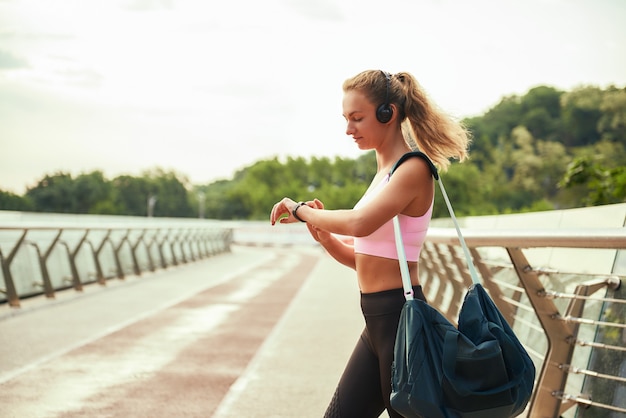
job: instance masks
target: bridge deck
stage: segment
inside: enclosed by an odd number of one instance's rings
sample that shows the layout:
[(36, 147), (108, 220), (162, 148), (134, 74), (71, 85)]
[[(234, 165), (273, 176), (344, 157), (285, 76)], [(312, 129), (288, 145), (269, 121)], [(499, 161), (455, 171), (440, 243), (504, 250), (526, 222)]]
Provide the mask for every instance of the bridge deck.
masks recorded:
[(111, 283), (105, 287), (89, 286), (83, 293), (61, 292), (54, 301), (39, 299), (26, 300), (17, 311), (4, 306), (0, 312), (0, 405), (5, 417), (173, 417), (318, 417), (322, 415), (363, 324), (358, 305), (358, 290), (352, 272), (338, 264), (316, 248), (256, 248), (234, 247), (232, 252), (179, 267)]

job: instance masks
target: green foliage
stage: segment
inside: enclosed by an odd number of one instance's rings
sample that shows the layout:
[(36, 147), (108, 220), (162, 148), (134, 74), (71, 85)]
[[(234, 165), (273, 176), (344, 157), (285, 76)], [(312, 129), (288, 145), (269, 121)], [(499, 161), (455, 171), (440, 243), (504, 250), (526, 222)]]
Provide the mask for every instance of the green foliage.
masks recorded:
[(66, 213), (79, 213), (77, 201), (78, 197), (75, 192), (74, 182), (70, 173), (58, 172), (52, 175), (47, 175), (41, 180), (37, 184), (34, 188), (27, 190), (26, 195), (32, 201), (35, 208), (39, 211), (43, 212)]
[(600, 107), (602, 114), (598, 123), (598, 130), (603, 140), (609, 141), (622, 144), (626, 143), (626, 89), (618, 89), (611, 87), (604, 95)]
[[(442, 176), (456, 213), (460, 216), (523, 212), (623, 202), (626, 198), (626, 89), (612, 86), (604, 90), (594, 86), (583, 86), (566, 93), (547, 86), (536, 86), (522, 96), (507, 96), (483, 115), (462, 121), (472, 132), (471, 160), (453, 165)], [(139, 176), (122, 175), (108, 181), (99, 170), (74, 177), (62, 172), (45, 176), (22, 197), (0, 190), (0, 210), (106, 214), (147, 216), (150, 209), (153, 216), (182, 217), (200, 216), (217, 219), (266, 219), (273, 204), (286, 196), (296, 200), (320, 199), (328, 209), (352, 208), (366, 190), (376, 170), (375, 153), (369, 151), (356, 159), (317, 157), (288, 157), (281, 161), (277, 157), (259, 161), (235, 173), (232, 179), (220, 180), (210, 184), (192, 186), (185, 176), (156, 168)], [(434, 217), (448, 217), (445, 203), (437, 190)]]
[[(503, 213), (573, 207), (611, 202), (622, 202), (620, 168), (626, 165), (626, 155), (622, 149), (626, 141), (626, 90), (613, 87), (603, 90), (596, 87), (581, 87), (569, 92), (562, 92), (549, 87), (540, 86), (530, 90), (524, 97), (511, 96), (505, 98), (482, 117), (477, 117), (464, 121), (474, 134), (471, 152), (471, 163), (477, 165), (482, 174), (482, 184), (489, 188), (488, 200), (494, 204), (498, 213)], [(576, 158), (586, 154), (588, 158), (590, 154), (612, 170), (604, 170), (602, 175), (577, 176), (577, 181), (563, 181), (569, 164)], [(590, 185), (584, 180), (594, 180)]]
[(33, 203), (28, 197), (24, 196), (19, 196), (13, 193), (6, 191), (0, 190), (0, 207), (2, 210), (17, 211), (32, 211), (34, 207)]
[(115, 177), (112, 182), (115, 191), (114, 196), (113, 207), (118, 209), (119, 213), (129, 216), (147, 216), (147, 206), (148, 198), (156, 193), (149, 178), (143, 177), (134, 177), (126, 175)]
[(148, 198), (155, 197), (154, 216), (182, 217), (194, 216), (194, 212), (188, 199), (187, 179), (175, 173), (157, 169), (152, 172), (145, 172), (142, 177), (123, 175), (108, 181), (100, 170), (82, 174), (74, 178), (68, 173), (60, 172), (44, 176), (35, 187), (28, 189), (24, 197), (12, 196), (5, 192), (0, 192), (0, 209), (43, 212), (89, 214), (106, 214), (136, 216), (147, 216)]
[(150, 206), (149, 201), (154, 200), (152, 216), (169, 217), (190, 217), (196, 214), (192, 208), (188, 196), (188, 178), (173, 172), (166, 172), (160, 169), (143, 172), (142, 178), (125, 175), (113, 179), (114, 197), (113, 208), (117, 208), (119, 214), (134, 216), (147, 216)]
[[(446, 173), (442, 173), (441, 177), (448, 196), (451, 201), (456, 216), (470, 216), (490, 214), (497, 214), (497, 208), (491, 198), (493, 194), (492, 184), (482, 175), (477, 166), (469, 163), (453, 164)], [(443, 197), (441, 194), (439, 186), (435, 186), (435, 204), (433, 210), (433, 217), (449, 217), (449, 213)]]
[(365, 191), (376, 169), (374, 153), (355, 160), (339, 158), (332, 160), (328, 158), (313, 158), (309, 160), (302, 158), (288, 158), (283, 164), (276, 158), (257, 162), (243, 170), (236, 173), (232, 181), (221, 181), (202, 188), (207, 200), (206, 212), (208, 217), (223, 219), (267, 219), (274, 203), (287, 196), (297, 201), (317, 198), (326, 204), (328, 209), (352, 207)]
[(562, 98), (562, 107), (564, 127), (564, 131), (563, 142), (569, 146), (582, 146), (592, 144), (596, 142), (600, 139), (600, 133), (597, 128), (602, 115), (602, 111), (600, 107), (603, 100), (603, 91), (596, 87), (584, 87), (565, 94)]
[(563, 93), (551, 87), (543, 86), (532, 88), (521, 100), (522, 115), (518, 123), (526, 127), (533, 137), (548, 140), (558, 140), (561, 128), (561, 110), (560, 101)]
[(73, 210), (77, 213), (91, 213), (99, 207), (104, 208), (107, 202), (111, 202), (112, 192), (112, 187), (110, 183), (106, 181), (102, 172), (98, 171), (94, 171), (91, 173), (79, 175), (74, 181), (73, 187), (76, 206)]
[(610, 168), (602, 164), (599, 160), (589, 156), (584, 156), (576, 158), (569, 166), (566, 173), (559, 185), (566, 188), (579, 186), (585, 190), (587, 195), (583, 197), (585, 205), (592, 206), (626, 202), (626, 166), (621, 166)]

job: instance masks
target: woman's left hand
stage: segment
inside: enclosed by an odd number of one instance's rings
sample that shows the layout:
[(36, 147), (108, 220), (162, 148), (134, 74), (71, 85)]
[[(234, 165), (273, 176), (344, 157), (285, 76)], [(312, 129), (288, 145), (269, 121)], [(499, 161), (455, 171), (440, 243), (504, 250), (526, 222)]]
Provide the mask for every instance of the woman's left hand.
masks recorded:
[[(297, 206), (297, 203), (291, 199), (287, 198), (283, 198), (280, 202), (276, 203), (273, 207), (270, 215), (270, 219), (271, 225), (275, 225), (276, 222), (283, 223), (290, 223), (299, 222), (292, 214), (293, 209)], [(287, 215), (286, 218), (282, 216)]]

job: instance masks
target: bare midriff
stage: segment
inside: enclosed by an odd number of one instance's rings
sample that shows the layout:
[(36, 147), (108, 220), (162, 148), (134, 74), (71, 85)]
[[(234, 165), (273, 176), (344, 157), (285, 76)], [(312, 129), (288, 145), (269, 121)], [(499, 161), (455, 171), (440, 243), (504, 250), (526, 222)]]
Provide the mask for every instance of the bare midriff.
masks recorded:
[[(359, 288), (362, 293), (373, 293), (393, 289), (398, 289), (402, 288), (402, 279), (398, 260), (356, 253), (355, 256), (355, 263)], [(418, 274), (418, 262), (408, 262), (409, 271), (413, 287), (419, 285)]]

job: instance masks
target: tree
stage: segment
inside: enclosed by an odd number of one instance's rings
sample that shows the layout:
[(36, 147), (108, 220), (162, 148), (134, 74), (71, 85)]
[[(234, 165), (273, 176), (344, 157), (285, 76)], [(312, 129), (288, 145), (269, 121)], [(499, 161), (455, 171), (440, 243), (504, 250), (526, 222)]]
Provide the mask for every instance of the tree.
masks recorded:
[(145, 177), (134, 177), (127, 175), (122, 175), (113, 179), (112, 183), (114, 190), (114, 207), (116, 207), (119, 214), (129, 216), (147, 216), (147, 204), (149, 196), (156, 195), (156, 188), (150, 179)]
[(90, 173), (79, 175), (74, 181), (74, 191), (76, 202), (75, 213), (101, 213), (97, 208), (105, 208), (105, 202), (112, 202), (112, 188), (110, 182), (106, 181), (101, 171), (94, 171)]
[(20, 196), (15, 194), (11, 192), (0, 190), (0, 210), (17, 211), (33, 211), (33, 204), (31, 200), (27, 197)]
[[(620, 202), (624, 200), (626, 156), (626, 88), (610, 87), (604, 90), (594, 86), (581, 87), (567, 93), (547, 86), (537, 86), (522, 96), (507, 96), (482, 116), (464, 120), (473, 136), (469, 160), (462, 164), (453, 164), (444, 177), (457, 211), (463, 215), (482, 215)], [(0, 190), (0, 209), (147, 216), (148, 202), (156, 200), (153, 216), (194, 217), (198, 215), (199, 193), (203, 193), (205, 217), (221, 219), (265, 219), (274, 202), (286, 196), (299, 200), (318, 198), (330, 209), (352, 208), (367, 188), (376, 170), (375, 152), (369, 151), (356, 159), (319, 157), (292, 157), (261, 160), (239, 171), (230, 179), (192, 187), (185, 175), (157, 168), (145, 172), (139, 177), (123, 175), (108, 181), (99, 170), (75, 177), (63, 172), (47, 175), (21, 198)], [(437, 198), (433, 216), (448, 216), (442, 200)]]
[(611, 87), (604, 95), (600, 107), (602, 114), (598, 123), (598, 130), (603, 139), (622, 144), (626, 143), (626, 88), (622, 89), (618, 89)]
[(590, 86), (579, 88), (562, 96), (562, 109), (564, 128), (564, 143), (569, 146), (582, 146), (592, 144), (596, 142), (600, 139), (600, 135), (598, 131), (598, 126), (602, 113), (600, 108), (603, 97), (603, 93), (599, 88)]
[(535, 138), (549, 140), (556, 140), (560, 132), (561, 107), (560, 102), (563, 92), (547, 86), (539, 86), (529, 90), (526, 95), (521, 98), (522, 116), (520, 120), (520, 124), (526, 127)]
[(228, 180), (219, 180), (209, 185), (203, 186), (199, 186), (194, 190), (197, 192), (201, 192), (204, 194), (205, 210), (205, 217), (212, 219), (234, 219), (229, 216), (232, 207), (231, 202), (228, 201), (227, 196), (231, 187), (232, 181)]
[[(454, 211), (456, 216), (469, 216), (481, 214), (493, 214), (497, 213), (497, 208), (493, 194), (493, 183), (487, 179), (480, 171), (477, 166), (468, 161), (451, 165), (446, 173), (441, 173), (442, 181), (453, 206)], [(444, 217), (449, 217), (449, 212), (438, 185), (435, 192), (436, 196), (433, 211), (433, 218)]]
[(523, 110), (519, 96), (514, 95), (503, 98), (500, 103), (488, 111), (483, 117), (484, 126), (483, 124), (484, 133), (490, 138), (491, 146), (496, 146), (500, 138), (509, 136), (512, 129), (520, 124), (520, 121), (523, 115)]
[(148, 178), (148, 182), (151, 183), (157, 200), (154, 211), (154, 216), (179, 217), (190, 217), (194, 215), (194, 211), (190, 203), (188, 196), (188, 188), (189, 180), (184, 176), (178, 173), (171, 171), (165, 171), (161, 169), (156, 169), (144, 173), (144, 176)]
[(518, 199), (522, 198), (514, 209), (522, 209), (532, 207), (532, 202), (544, 200), (554, 200), (558, 191), (558, 183), (565, 172), (565, 168), (570, 160), (563, 145), (557, 142), (545, 141), (535, 139), (525, 127), (521, 126), (514, 129), (512, 134), (516, 147), (511, 156), (515, 162), (514, 172), (510, 185), (516, 191)]
[(586, 156), (576, 158), (568, 167), (566, 174), (560, 184), (563, 187), (568, 188), (576, 186), (583, 186), (587, 191), (587, 195), (583, 202), (588, 206), (593, 206), (614, 203), (621, 203), (626, 201), (626, 166), (622, 166), (613, 168), (607, 168), (599, 163), (599, 158), (595, 159), (591, 157)]
[(68, 213), (77, 213), (77, 195), (75, 192), (74, 181), (70, 173), (58, 172), (55, 174), (46, 176), (38, 182), (36, 186), (27, 190), (26, 195), (32, 202), (37, 211), (45, 212)]

